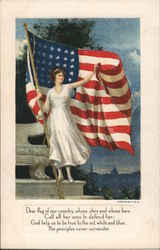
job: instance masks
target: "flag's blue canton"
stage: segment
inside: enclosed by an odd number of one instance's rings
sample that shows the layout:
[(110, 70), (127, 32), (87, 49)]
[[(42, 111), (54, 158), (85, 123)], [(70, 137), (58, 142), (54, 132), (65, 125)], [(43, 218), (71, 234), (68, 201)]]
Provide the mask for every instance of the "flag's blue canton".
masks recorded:
[[(53, 42), (47, 41), (36, 36), (29, 32), (29, 36), (32, 50), (34, 57), (34, 61), (38, 79), (40, 86), (51, 88), (53, 85), (50, 79), (50, 73), (53, 68), (57, 66), (58, 66), (64, 69), (66, 73), (66, 76), (64, 80), (64, 83), (69, 83), (77, 81), (78, 77), (79, 64), (78, 53), (78, 49), (69, 47), (61, 44), (57, 44)], [(27, 71), (27, 82), (29, 82), (29, 75)]]

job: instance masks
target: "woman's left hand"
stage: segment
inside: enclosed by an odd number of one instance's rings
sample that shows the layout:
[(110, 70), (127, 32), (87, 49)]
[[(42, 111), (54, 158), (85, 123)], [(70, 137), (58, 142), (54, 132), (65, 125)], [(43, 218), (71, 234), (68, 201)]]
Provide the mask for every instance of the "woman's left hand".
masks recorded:
[(94, 71), (92, 72), (96, 73), (97, 70), (100, 65), (100, 63), (96, 63), (94, 66)]

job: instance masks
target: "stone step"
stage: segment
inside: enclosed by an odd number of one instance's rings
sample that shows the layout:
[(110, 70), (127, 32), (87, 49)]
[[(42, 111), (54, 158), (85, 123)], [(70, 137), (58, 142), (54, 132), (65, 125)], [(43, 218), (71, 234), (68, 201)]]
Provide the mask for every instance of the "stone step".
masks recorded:
[[(44, 180), (24, 179), (16, 179), (16, 198), (19, 199), (59, 199), (57, 191), (56, 181), (54, 180)], [(64, 180), (61, 184), (64, 193), (65, 199), (104, 199), (104, 197), (100, 196), (91, 196), (83, 195), (84, 191), (84, 185), (86, 185), (86, 182), (77, 180), (73, 182), (70, 182), (66, 180)]]

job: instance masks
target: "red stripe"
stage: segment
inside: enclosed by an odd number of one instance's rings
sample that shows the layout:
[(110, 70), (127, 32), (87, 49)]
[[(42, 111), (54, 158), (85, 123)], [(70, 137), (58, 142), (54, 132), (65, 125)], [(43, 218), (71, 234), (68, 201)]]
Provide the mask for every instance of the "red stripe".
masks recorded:
[[(103, 88), (99, 81), (97, 80), (98, 81), (94, 80), (91, 80), (82, 86), (85, 88), (99, 90), (103, 90)], [(84, 78), (79, 78), (79, 80), (82, 80)]]
[(129, 118), (131, 115), (131, 111), (132, 109), (131, 108), (127, 110), (121, 110), (121, 112), (122, 112)]
[(45, 96), (43, 93), (41, 101), (42, 100), (44, 103), (46, 99), (46, 94)]
[[(124, 76), (121, 80), (114, 82), (110, 83), (112, 82), (108, 82), (103, 79), (102, 80), (105, 85), (110, 88), (114, 89), (123, 87), (127, 82), (126, 76)], [(84, 83), (83, 87), (92, 88), (100, 90), (102, 89), (103, 91), (103, 88), (98, 79), (96, 80), (91, 80), (85, 84)], [(85, 79), (80, 77), (77, 79), (80, 80)]]
[(116, 146), (121, 149), (129, 151), (132, 155), (133, 157), (134, 155), (134, 151), (131, 145), (131, 144), (128, 143), (123, 141), (118, 141), (120, 142), (115, 142)]
[[(122, 64), (120, 64), (117, 66), (112, 65), (108, 64), (109, 65), (101, 65), (100, 70), (100, 72), (108, 75), (114, 75), (119, 74), (122, 70)], [(94, 64), (86, 63), (79, 63), (79, 68), (80, 70), (93, 71), (94, 69)]]
[[(35, 99), (33, 98), (37, 97), (37, 93), (36, 90), (32, 90), (27, 93), (26, 94), (27, 101), (30, 102), (30, 100)], [(42, 95), (42, 100), (44, 103), (46, 99), (46, 95)]]
[(88, 110), (84, 111), (80, 109), (79, 108), (74, 106), (70, 106), (71, 110), (73, 114), (83, 118), (84, 119), (92, 118), (100, 120), (114, 119), (123, 118), (127, 118), (125, 114), (121, 112), (117, 111), (118, 112), (100, 112)]
[(79, 61), (79, 70), (93, 71), (94, 69), (94, 64), (84, 63), (80, 63)]
[[(48, 115), (45, 113), (44, 112), (45, 121), (47, 121)], [(44, 124), (43, 119), (39, 119), (38, 121), (42, 124)]]
[(108, 82), (103, 79), (102, 80), (105, 85), (110, 88), (113, 88), (114, 89), (123, 87), (127, 81), (126, 76), (124, 76), (121, 80), (114, 82)]
[(28, 103), (34, 98), (38, 95), (37, 94), (35, 90), (32, 90), (27, 93), (26, 94), (27, 101)]
[(130, 126), (116, 126), (108, 127), (110, 126), (103, 127), (92, 125), (92, 124), (89, 126), (82, 125), (77, 123), (78, 128), (82, 131), (88, 133), (100, 133), (108, 135), (115, 133), (122, 133), (129, 134), (130, 136), (131, 130)]
[(94, 146), (102, 146), (107, 148), (112, 151), (117, 148), (115, 144), (113, 143), (115, 142), (109, 142), (111, 143), (101, 140), (100, 138), (92, 139), (85, 136), (84, 137), (89, 145)]
[(119, 126), (115, 126), (109, 127), (108, 125), (108, 129), (111, 134), (114, 133), (123, 133), (131, 135), (129, 134), (131, 134), (131, 130), (130, 126), (125, 126), (127, 125), (121, 126), (123, 125), (117, 125)]
[(105, 147), (112, 151), (118, 148), (129, 151), (133, 156), (134, 154), (134, 152), (132, 147), (129, 143), (121, 141), (119, 142), (112, 142), (110, 143), (103, 140), (99, 138), (95, 139), (91, 139), (86, 137), (87, 136), (84, 136), (88, 144), (92, 146), (100, 146)]
[(40, 109), (38, 105), (37, 100), (33, 108), (32, 109), (33, 113), (36, 115), (37, 115)]
[(126, 94), (119, 97), (112, 96), (112, 98), (115, 104), (126, 104), (129, 100), (131, 97), (131, 93), (129, 88)]
[(91, 96), (87, 94), (82, 94), (78, 92), (76, 92), (76, 99), (84, 103), (87, 102), (91, 104), (97, 105), (100, 104), (126, 104), (129, 99), (131, 96), (130, 89), (124, 96), (120, 97), (112, 97), (106, 96), (108, 97)]
[(86, 102), (97, 105), (100, 104), (113, 104), (113, 102), (111, 98), (112, 97), (102, 97), (90, 96), (87, 94), (83, 94), (76, 92), (76, 99), (84, 103), (85, 102)]
[(106, 58), (111, 58), (120, 60), (119, 56), (115, 53), (106, 51), (90, 50), (88, 50), (78, 49), (78, 54), (80, 55), (97, 57)]
[(101, 65), (99, 69), (99, 73), (100, 72), (104, 74), (111, 75), (112, 76), (113, 74), (113, 76), (121, 73), (121, 72), (123, 68), (121, 62), (116, 66), (110, 65)]
[(40, 120), (38, 121), (42, 124), (44, 124), (43, 120)]

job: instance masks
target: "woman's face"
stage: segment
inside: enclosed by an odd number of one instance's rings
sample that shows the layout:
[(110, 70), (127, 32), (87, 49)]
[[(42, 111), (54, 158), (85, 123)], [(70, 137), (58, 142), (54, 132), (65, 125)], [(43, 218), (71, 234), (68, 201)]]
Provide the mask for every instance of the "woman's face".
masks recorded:
[(64, 80), (64, 74), (65, 73), (61, 72), (57, 74), (56, 73), (55, 82), (57, 82), (62, 84)]

